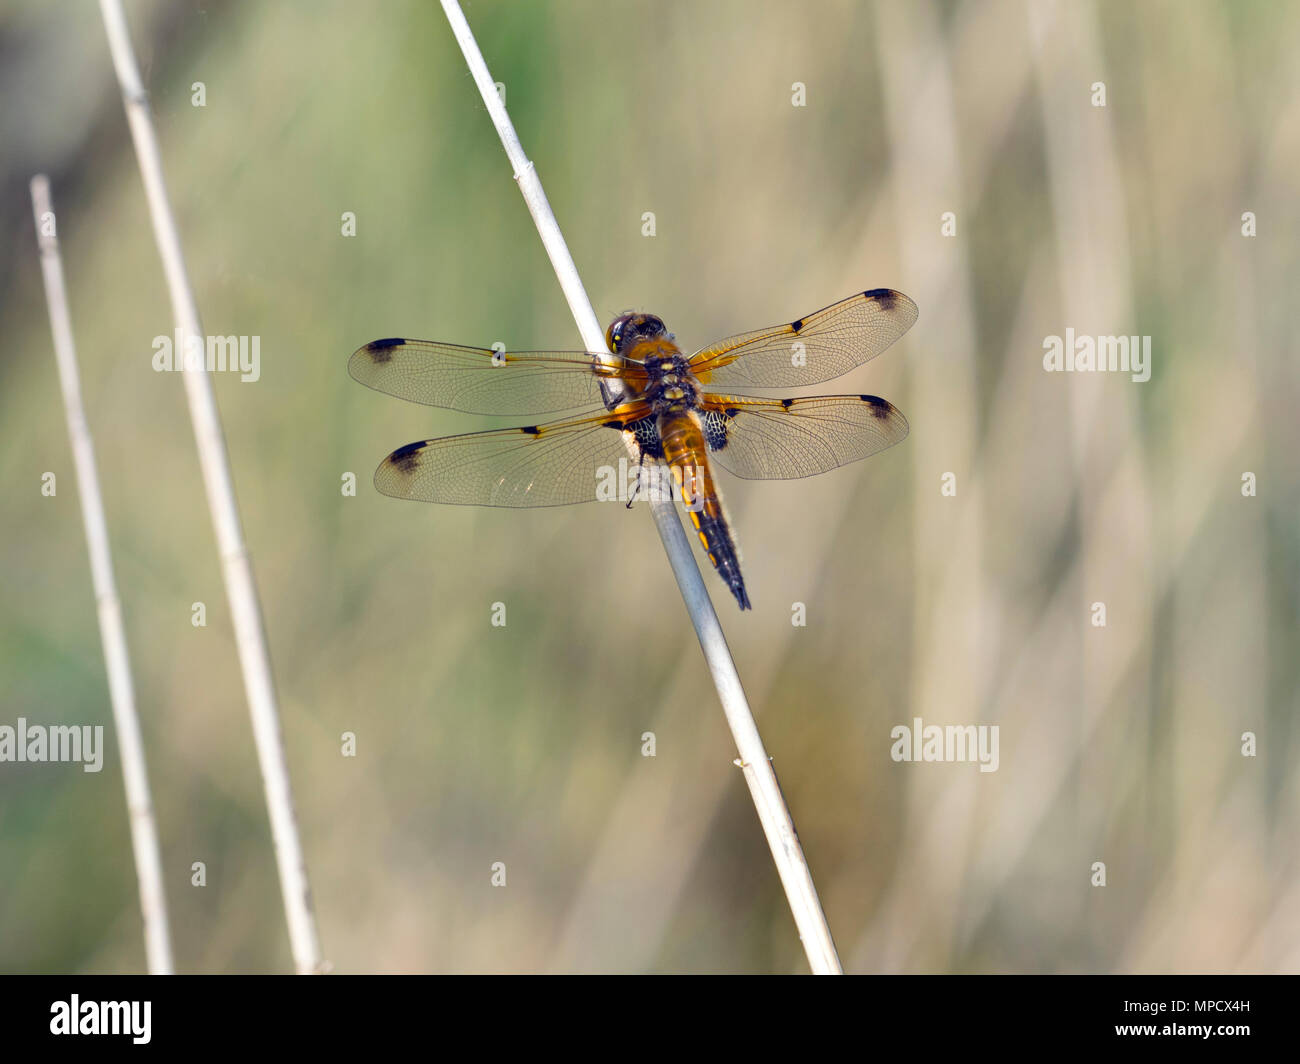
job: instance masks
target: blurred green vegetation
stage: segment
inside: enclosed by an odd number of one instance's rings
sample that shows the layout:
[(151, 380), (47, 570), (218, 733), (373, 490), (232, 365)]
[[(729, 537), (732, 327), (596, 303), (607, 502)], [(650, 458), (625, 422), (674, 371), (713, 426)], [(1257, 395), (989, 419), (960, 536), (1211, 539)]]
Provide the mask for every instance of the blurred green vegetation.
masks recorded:
[[(705, 573), (791, 807), (846, 968), (858, 971), (1293, 971), (1300, 968), (1296, 700), (1300, 555), (1296, 340), (1299, 9), (1295, 5), (1151, 4), (574, 3), (469, 3), (465, 9), (601, 316), (653, 309), (688, 347), (805, 313), (867, 287), (894, 286), (917, 299), (922, 318), (893, 351), (826, 390), (886, 395), (910, 417), (910, 440), (866, 463), (798, 483), (723, 482), (756, 610), (742, 617), (713, 573)], [(339, 971), (800, 971), (805, 963), (695, 640), (647, 514), (597, 506), (531, 511), (436, 508), (377, 497), (371, 471), (398, 444), (504, 422), (421, 408), (360, 388), (344, 369), (359, 344), (390, 334), (521, 347), (578, 347), (578, 337), (494, 132), (437, 4), (241, 3), (128, 4), (206, 331), (261, 336), (261, 381), (215, 381), (271, 644), (301, 825), (325, 952)], [(5, 103), (0, 476), (5, 487), (0, 722), (111, 723), (82, 528), (32, 231), (26, 179), (49, 171), (143, 720), (179, 969), (197, 972), (285, 971), (291, 966), (250, 727), (180, 377), (151, 371), (152, 337), (174, 329), (133, 155), (94, 5), (0, 4)], [(140, 971), (145, 963), (116, 746), (101, 771), (0, 763), (0, 970)], [(1043, 373), (1042, 339), (1065, 331), (1154, 336), (1150, 383)], [(1001, 725), (1001, 769), (891, 762), (889, 729), (912, 720)], [(1090, 626), (1092, 602), (1108, 602), (1108, 627)], [(1257, 212), (1259, 236), (1240, 236), (1242, 211)], [(1242, 732), (1259, 736), (1259, 757), (1239, 755)], [(489, 886), (492, 862), (506, 862), (508, 887)], [(1259, 475), (1258, 497), (1241, 497), (1245, 470)], [(190, 886), (192, 862), (207, 863), (207, 887)], [(1093, 861), (1106, 862), (1108, 886), (1089, 885)], [(957, 237), (940, 236), (942, 212), (956, 212)], [(358, 757), (339, 756), (345, 731), (357, 734)]]

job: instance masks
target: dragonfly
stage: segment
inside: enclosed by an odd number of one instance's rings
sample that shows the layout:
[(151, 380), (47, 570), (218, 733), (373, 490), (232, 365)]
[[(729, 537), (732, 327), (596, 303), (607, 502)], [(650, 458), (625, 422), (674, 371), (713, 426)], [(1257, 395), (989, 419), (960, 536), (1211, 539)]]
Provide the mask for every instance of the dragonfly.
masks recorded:
[(877, 453), (903, 440), (910, 430), (905, 416), (886, 399), (866, 394), (776, 398), (708, 391), (704, 387), (802, 388), (839, 377), (882, 353), (911, 327), (918, 315), (916, 304), (900, 291), (882, 288), (864, 291), (793, 321), (735, 335), (685, 356), (659, 316), (638, 312), (620, 314), (606, 330), (607, 351), (511, 351), (402, 338), (375, 339), (349, 357), (350, 376), (374, 390), (417, 403), (469, 413), (529, 416), (577, 410), (558, 420), (412, 442), (393, 451), (377, 468), (373, 484), (384, 496), (438, 503), (506, 507), (550, 507), (626, 496), (615, 470), (626, 472), (634, 458), (628, 507), (644, 487), (670, 490), (687, 512), (708, 559), (744, 611), (753, 608), (741, 572), (739, 550), (712, 470), (713, 463), (741, 479), (795, 479), (816, 475)]

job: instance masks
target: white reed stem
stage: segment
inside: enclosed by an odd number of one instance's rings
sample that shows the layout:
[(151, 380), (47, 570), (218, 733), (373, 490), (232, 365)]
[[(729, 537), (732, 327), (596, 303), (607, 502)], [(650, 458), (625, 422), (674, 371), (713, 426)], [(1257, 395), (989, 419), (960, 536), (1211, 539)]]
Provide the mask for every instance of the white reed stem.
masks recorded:
[[(742, 768), (814, 974), (839, 974), (841, 967), (821, 905), (789, 813), (756, 726), (717, 617), (673, 503), (661, 500), (651, 503), (651, 511), (703, 651), (739, 753), (738, 765)], [(516, 179), (563, 290), (588, 352), (606, 352), (604, 335), (534, 168), (527, 158), (475, 40), (457, 0), (442, 0), (442, 5), (510, 161)]]
[(94, 449), (83, 406), (76, 355), (48, 179), (38, 174), (30, 184), (42, 271), (87, 543), (116, 735), (118, 739), (143, 921), (148, 970), (152, 974), (173, 974), (173, 961), (158, 838), (153, 812), (122, 613), (116, 587)]
[[(260, 605), (241, 525), (221, 423), (206, 368), (186, 359), (183, 376), (211, 518), (214, 525), (263, 782), (295, 967), (300, 975), (321, 971), (322, 961), (303, 853), (298, 832)], [(178, 357), (184, 354), (188, 338), (204, 336), (186, 269), (179, 236), (166, 191), (160, 151), (146, 95), (119, 0), (100, 0), (108, 41), (140, 167), (151, 218), (169, 290), (174, 319), (179, 331)]]

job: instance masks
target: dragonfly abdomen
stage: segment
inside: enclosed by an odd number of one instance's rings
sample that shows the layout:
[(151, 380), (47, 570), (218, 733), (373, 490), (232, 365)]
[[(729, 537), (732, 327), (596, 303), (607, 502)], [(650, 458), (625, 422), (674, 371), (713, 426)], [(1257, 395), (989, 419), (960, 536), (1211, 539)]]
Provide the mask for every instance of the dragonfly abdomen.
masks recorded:
[(688, 410), (672, 410), (660, 416), (658, 425), (664, 460), (669, 466), (681, 493), (683, 503), (709, 560), (732, 592), (742, 610), (751, 608), (741, 572), (739, 555), (709, 465), (704, 437), (697, 417)]

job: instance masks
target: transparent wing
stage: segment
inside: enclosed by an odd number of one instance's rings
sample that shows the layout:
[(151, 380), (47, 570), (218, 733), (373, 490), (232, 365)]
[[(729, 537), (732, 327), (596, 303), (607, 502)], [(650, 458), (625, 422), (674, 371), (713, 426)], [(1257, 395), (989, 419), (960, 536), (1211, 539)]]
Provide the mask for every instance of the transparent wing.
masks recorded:
[(796, 387), (820, 383), (842, 375), (880, 354), (912, 326), (918, 315), (917, 307), (906, 295), (888, 288), (863, 292), (793, 322), (734, 336), (702, 349), (691, 357), (691, 367), (701, 382), (758, 387)]
[[(600, 364), (599, 359), (618, 356), (598, 356), (585, 352), (505, 352), (426, 341), (392, 338), (377, 340), (358, 349), (349, 359), (349, 373), (360, 383), (387, 394), (426, 405), (480, 414), (521, 414), (554, 412), (602, 402), (600, 387), (602, 377), (625, 376)], [(629, 373), (636, 372), (635, 363), (626, 362)]]
[(907, 436), (909, 429), (905, 416), (886, 400), (870, 395), (823, 396), (794, 399), (771, 399), (743, 396), (709, 395), (703, 397), (701, 414), (709, 447), (719, 466), (744, 479), (795, 479), (815, 475), (869, 456), (898, 443)]
[(375, 472), (374, 485), (381, 493), (397, 498), (452, 504), (516, 507), (557, 506), (597, 500), (602, 487), (608, 489), (611, 476), (619, 476), (619, 460), (631, 461), (622, 435), (629, 425), (650, 413), (645, 404), (628, 404), (613, 412), (606, 411), (539, 425), (459, 435), (408, 444), (389, 455)]

